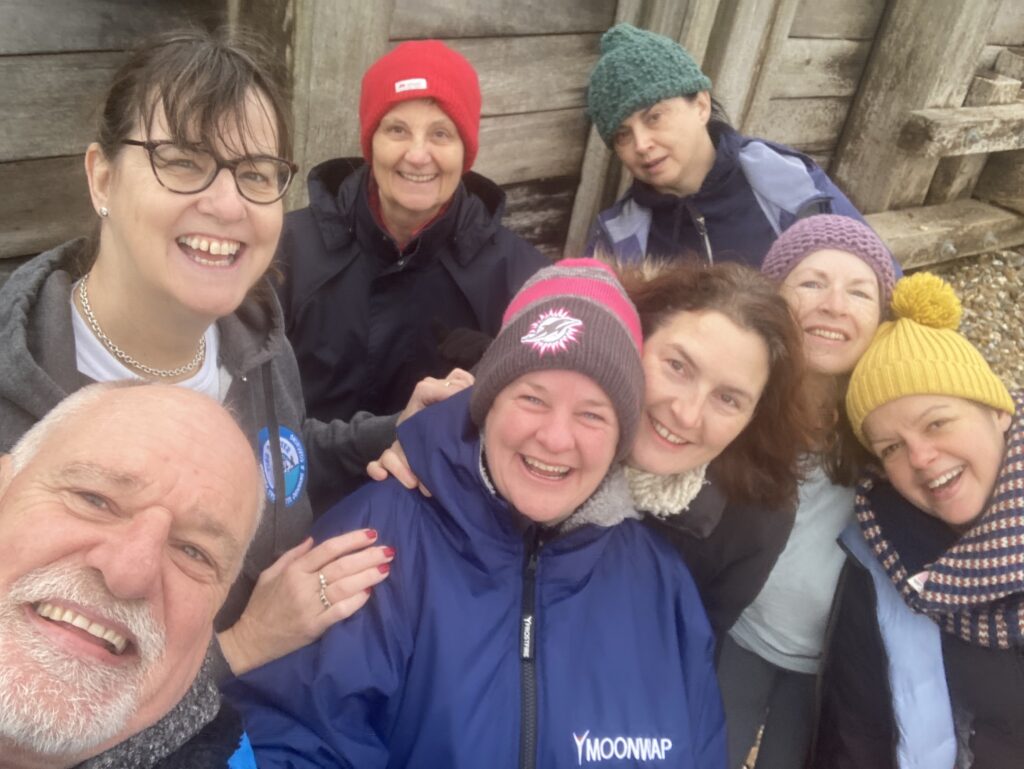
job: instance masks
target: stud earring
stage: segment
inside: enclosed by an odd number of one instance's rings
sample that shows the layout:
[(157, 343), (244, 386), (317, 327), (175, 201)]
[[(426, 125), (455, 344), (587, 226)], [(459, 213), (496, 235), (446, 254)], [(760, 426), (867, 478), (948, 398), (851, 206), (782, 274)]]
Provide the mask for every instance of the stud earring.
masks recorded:
[(103, 218), (107, 218), (110, 213), (108, 208), (104, 206), (101, 206), (98, 211), (99, 215)]

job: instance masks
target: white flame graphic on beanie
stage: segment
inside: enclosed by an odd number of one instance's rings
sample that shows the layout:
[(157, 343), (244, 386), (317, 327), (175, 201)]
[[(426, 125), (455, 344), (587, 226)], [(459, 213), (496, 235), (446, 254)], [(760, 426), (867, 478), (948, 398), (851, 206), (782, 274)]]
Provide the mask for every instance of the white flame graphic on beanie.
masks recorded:
[(540, 352), (541, 356), (548, 352), (565, 351), (570, 343), (577, 342), (579, 334), (583, 327), (583, 322), (569, 315), (565, 309), (556, 309), (542, 313), (536, 321), (532, 323), (528, 332), (521, 338), (521, 342)]

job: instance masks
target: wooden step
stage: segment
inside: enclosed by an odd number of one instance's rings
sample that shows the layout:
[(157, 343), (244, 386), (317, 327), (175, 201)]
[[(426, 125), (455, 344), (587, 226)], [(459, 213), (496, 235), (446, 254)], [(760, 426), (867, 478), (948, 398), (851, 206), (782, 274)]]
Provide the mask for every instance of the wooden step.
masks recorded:
[(1024, 101), (1012, 104), (975, 107), (939, 108), (911, 111), (899, 137), (898, 146), (905, 151), (924, 157), (944, 157), (1006, 151), (1024, 148)]
[(1017, 245), (1024, 243), (1024, 216), (978, 200), (966, 199), (940, 205), (911, 208), (868, 215), (866, 220), (887, 245), (904, 270), (950, 261), (962, 257)]

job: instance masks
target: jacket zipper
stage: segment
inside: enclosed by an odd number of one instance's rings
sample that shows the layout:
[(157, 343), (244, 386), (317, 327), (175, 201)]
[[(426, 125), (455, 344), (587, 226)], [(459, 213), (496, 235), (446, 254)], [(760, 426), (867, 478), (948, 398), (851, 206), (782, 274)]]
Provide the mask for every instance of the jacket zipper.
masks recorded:
[(534, 528), (525, 535), (525, 549), (519, 646), (521, 681), (521, 720), (519, 769), (533, 769), (536, 765), (537, 720), (536, 662), (535, 655), (537, 630), (535, 612), (535, 580), (541, 543), (539, 529)]
[(713, 254), (707, 230), (704, 216), (690, 203), (686, 203), (687, 210), (700, 236), (705, 258), (708, 265), (713, 265), (714, 261)]

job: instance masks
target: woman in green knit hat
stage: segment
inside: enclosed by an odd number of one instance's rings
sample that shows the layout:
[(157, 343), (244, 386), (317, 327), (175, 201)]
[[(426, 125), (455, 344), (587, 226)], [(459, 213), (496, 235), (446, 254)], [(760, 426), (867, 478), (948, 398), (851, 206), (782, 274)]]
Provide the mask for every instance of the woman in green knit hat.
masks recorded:
[(606, 32), (601, 39), (601, 56), (590, 77), (587, 93), (587, 111), (604, 142), (613, 149), (635, 180), (622, 199), (599, 215), (586, 251), (612, 254), (621, 262), (635, 262), (646, 255), (674, 258), (691, 252), (706, 261), (739, 261), (757, 269), (775, 238), (796, 220), (810, 214), (833, 213), (863, 219), (851, 203), (811, 159), (790, 148), (740, 135), (728, 124), (724, 112), (711, 95), (712, 84), (687, 51), (671, 39), (621, 23)]
[(836, 768), (959, 767), (978, 769), (1020, 766), (1024, 750), (1024, 426), (1021, 422), (1022, 392), (1011, 394), (972, 345), (956, 331), (962, 310), (951, 287), (935, 275), (919, 273), (897, 282), (892, 301), (893, 321), (883, 323), (852, 374), (846, 401), (851, 427), (882, 467), (859, 483), (855, 502), (856, 520), (839, 539), (849, 554), (834, 612), (822, 690), (822, 707), (813, 766)]

